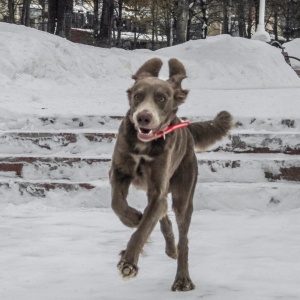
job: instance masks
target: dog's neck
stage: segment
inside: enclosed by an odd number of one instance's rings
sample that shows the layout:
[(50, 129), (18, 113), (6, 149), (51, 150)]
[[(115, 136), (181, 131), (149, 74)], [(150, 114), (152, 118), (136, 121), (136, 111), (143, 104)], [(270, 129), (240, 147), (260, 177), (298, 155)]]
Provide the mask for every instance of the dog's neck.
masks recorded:
[(191, 123), (189, 122), (181, 122), (176, 124), (167, 126), (164, 130), (157, 132), (155, 136), (152, 140), (155, 140), (159, 138), (165, 138), (165, 135), (176, 130), (187, 127)]

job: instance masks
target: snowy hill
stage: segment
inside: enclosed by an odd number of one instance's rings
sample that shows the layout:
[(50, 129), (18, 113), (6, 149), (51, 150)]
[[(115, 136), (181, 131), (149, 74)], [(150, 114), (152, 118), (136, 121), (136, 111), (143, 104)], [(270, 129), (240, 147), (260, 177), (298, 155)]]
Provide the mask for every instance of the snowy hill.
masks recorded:
[(189, 80), (192, 87), (203, 89), (210, 88), (265, 88), (295, 86), (299, 86), (297, 79), (285, 64), (280, 53), (276, 48), (260, 42), (239, 38), (234, 38), (226, 35), (214, 37), (203, 40), (191, 41), (185, 44), (159, 50), (154, 52), (142, 50), (132, 52), (119, 49), (101, 49), (72, 43), (56, 36), (29, 28), (1, 23), (0, 28), (1, 49), (0, 72), (2, 79), (6, 78), (11, 81), (27, 80), (29, 76), (33, 79), (46, 79), (62, 84), (70, 83), (77, 84), (84, 84), (92, 80), (99, 84), (109, 80), (127, 79), (143, 61), (153, 56), (160, 56), (166, 61), (168, 57), (176, 57), (182, 59), (188, 70)]
[[(273, 97), (280, 108), (275, 108), (267, 102), (261, 101), (260, 97), (267, 98), (257, 89), (266, 89), (294, 87), (300, 87), (300, 80), (285, 62), (279, 50), (261, 42), (227, 36), (219, 36), (197, 41), (191, 41), (185, 44), (159, 50), (154, 52), (147, 50), (126, 51), (121, 49), (102, 49), (73, 43), (59, 37), (33, 29), (4, 23), (0, 23), (0, 67), (1, 109), (6, 112), (5, 117), (14, 114), (14, 118), (21, 118), (25, 115), (65, 115), (91, 115), (95, 114), (110, 115), (123, 115), (127, 109), (125, 90), (132, 84), (131, 76), (144, 61), (154, 56), (160, 56), (165, 63), (161, 73), (162, 78), (167, 78), (167, 62), (169, 58), (174, 57), (180, 58), (187, 68), (188, 78), (184, 82), (184, 86), (192, 90), (185, 106), (181, 107), (182, 115), (195, 115), (213, 116), (219, 108), (230, 109), (235, 116), (244, 115), (251, 117), (263, 114), (261, 110), (268, 109), (268, 118), (275, 115), (279, 112), (289, 116), (294, 113), (293, 109), (289, 110), (280, 100), (287, 95), (284, 91), (273, 92)], [(258, 109), (249, 116), (249, 111), (261, 104), (263, 109)], [(233, 89), (241, 90), (241, 96), (229, 91)], [(296, 100), (294, 94), (290, 98), (291, 103)], [(204, 105), (205, 99), (209, 99), (210, 105)], [(251, 97), (248, 103), (243, 102), (246, 97)], [(229, 92), (217, 92), (225, 89)], [(245, 91), (248, 88), (254, 92)], [(220, 103), (222, 97), (222, 108)]]

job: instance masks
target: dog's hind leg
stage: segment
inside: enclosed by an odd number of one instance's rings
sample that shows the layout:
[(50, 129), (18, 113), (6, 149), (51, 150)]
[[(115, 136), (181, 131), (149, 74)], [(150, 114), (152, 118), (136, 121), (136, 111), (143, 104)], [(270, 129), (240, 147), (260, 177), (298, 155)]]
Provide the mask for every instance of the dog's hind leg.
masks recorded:
[[(177, 271), (175, 280), (172, 286), (172, 291), (186, 291), (193, 290), (195, 287), (189, 275), (188, 262), (188, 234), (193, 208), (193, 196), (197, 178), (197, 170), (196, 157), (195, 160), (187, 161), (185, 165), (185, 170), (190, 172), (182, 172), (183, 170), (179, 171), (172, 179), (171, 189), (173, 200), (173, 209), (175, 213), (179, 231), (178, 252)], [(185, 177), (181, 175), (185, 173)]]
[(177, 248), (175, 244), (175, 239), (172, 227), (172, 224), (167, 214), (160, 220), (160, 227), (166, 242), (165, 253), (170, 257), (174, 259), (177, 259)]

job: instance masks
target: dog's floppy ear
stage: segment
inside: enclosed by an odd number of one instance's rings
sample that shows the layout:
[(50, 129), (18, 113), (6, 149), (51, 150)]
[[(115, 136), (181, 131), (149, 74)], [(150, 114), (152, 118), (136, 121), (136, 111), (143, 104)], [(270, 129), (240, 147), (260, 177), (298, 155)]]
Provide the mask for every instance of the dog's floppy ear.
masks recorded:
[(178, 60), (174, 58), (169, 60), (169, 79), (167, 80), (172, 86), (175, 91), (175, 93), (174, 97), (177, 105), (180, 105), (186, 98), (188, 94), (188, 90), (183, 90), (181, 86), (181, 81), (187, 77), (185, 68), (182, 63)]
[(135, 81), (140, 80), (146, 77), (158, 77), (160, 69), (161, 69), (163, 63), (162, 62), (159, 58), (152, 58), (144, 63), (139, 69), (136, 73), (136, 74), (132, 76), (132, 79), (137, 80)]

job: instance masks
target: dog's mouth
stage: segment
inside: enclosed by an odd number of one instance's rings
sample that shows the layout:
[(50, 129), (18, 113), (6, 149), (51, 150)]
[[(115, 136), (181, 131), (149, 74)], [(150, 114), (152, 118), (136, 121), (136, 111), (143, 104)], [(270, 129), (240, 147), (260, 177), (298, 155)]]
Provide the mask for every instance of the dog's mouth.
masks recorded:
[(144, 142), (147, 142), (152, 140), (155, 139), (156, 133), (154, 129), (142, 128), (137, 128), (138, 130), (138, 135), (137, 133), (138, 139), (139, 139)]

